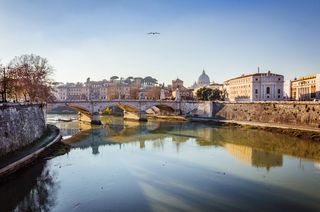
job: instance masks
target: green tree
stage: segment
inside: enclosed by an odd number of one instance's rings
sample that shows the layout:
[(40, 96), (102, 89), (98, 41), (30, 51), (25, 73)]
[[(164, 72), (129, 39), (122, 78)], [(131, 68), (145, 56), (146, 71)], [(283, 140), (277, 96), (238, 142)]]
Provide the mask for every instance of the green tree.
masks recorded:
[(213, 89), (205, 87), (204, 87), (197, 90), (196, 95), (199, 100), (206, 101), (223, 100), (223, 92), (218, 89)]
[(119, 77), (117, 76), (112, 76), (110, 79), (111, 81), (119, 79)]

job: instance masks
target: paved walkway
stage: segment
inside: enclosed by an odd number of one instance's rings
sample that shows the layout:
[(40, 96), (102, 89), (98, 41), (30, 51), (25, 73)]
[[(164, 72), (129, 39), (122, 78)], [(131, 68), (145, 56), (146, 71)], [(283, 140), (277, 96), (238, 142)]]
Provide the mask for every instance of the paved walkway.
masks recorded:
[(215, 119), (209, 118), (192, 118), (189, 120), (196, 121), (210, 121), (224, 123), (232, 123), (242, 125), (248, 125), (262, 127), (269, 127), (285, 129), (293, 129), (305, 131), (317, 132), (320, 133), (320, 128), (316, 128), (312, 127), (297, 125), (282, 124), (272, 123), (264, 123), (260, 122), (244, 121), (226, 120)]
[(47, 134), (34, 143), (21, 149), (0, 158), (0, 175), (1, 177), (4, 173), (6, 175), (7, 172), (14, 172), (10, 170), (14, 170), (14, 171), (37, 157), (41, 152), (52, 144), (59, 140), (60, 140), (61, 136), (60, 135), (60, 130), (56, 127), (52, 125), (48, 125), (48, 129)]

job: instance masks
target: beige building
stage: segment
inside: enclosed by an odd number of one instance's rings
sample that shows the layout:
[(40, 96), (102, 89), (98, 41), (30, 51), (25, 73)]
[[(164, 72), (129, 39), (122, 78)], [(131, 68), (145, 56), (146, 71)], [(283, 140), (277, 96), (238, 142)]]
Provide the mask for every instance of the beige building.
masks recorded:
[(278, 101), (283, 99), (284, 79), (283, 75), (275, 74), (269, 71), (266, 73), (259, 73), (244, 75), (225, 81), (224, 85), (227, 93), (227, 99), (230, 101)]
[(320, 99), (320, 74), (315, 74), (317, 75), (313, 75), (301, 77), (290, 82), (290, 95), (291, 99), (298, 100), (309, 100)]
[(84, 100), (88, 99), (89, 95), (89, 88), (85, 86), (81, 83), (75, 83), (77, 84), (72, 83), (68, 83), (66, 84), (60, 85), (55, 88), (56, 92), (56, 97), (58, 101), (73, 100)]
[(213, 89), (223, 90), (224, 87), (223, 84), (217, 83), (211, 83), (207, 86), (206, 87)]
[(88, 78), (85, 83), (75, 83), (57, 84), (55, 88), (55, 95), (58, 101), (83, 100), (104, 100), (127, 99), (139, 99), (139, 92), (140, 94), (142, 89), (145, 95), (142, 99), (159, 99), (160, 93), (160, 88), (157, 84), (157, 80), (149, 76), (144, 78), (136, 77), (138, 78), (128, 77), (127, 79), (119, 78), (111, 79), (109, 80), (93, 81)]
[(184, 82), (178, 78), (176, 80), (172, 80), (172, 84), (171, 88), (172, 90), (172, 99), (175, 99), (177, 95), (177, 88), (179, 91), (179, 95), (182, 101), (183, 100), (192, 100), (193, 98), (193, 92), (192, 94), (193, 89), (189, 89), (185, 87), (184, 86), (183, 84)]

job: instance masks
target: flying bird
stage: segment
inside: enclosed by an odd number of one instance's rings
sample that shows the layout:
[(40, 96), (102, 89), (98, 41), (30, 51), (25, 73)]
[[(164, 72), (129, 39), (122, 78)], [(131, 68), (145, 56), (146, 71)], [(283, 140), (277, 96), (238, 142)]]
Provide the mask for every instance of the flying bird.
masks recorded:
[(150, 32), (146, 34), (152, 35), (161, 34), (158, 32)]

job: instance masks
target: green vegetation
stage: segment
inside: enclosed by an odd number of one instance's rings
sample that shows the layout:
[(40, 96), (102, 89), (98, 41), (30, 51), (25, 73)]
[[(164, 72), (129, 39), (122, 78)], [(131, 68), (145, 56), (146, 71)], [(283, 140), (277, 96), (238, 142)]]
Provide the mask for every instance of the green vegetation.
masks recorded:
[(105, 115), (111, 115), (112, 113), (112, 108), (108, 107), (106, 108), (105, 109), (102, 113)]
[(222, 102), (225, 98), (225, 92), (218, 89), (213, 89), (205, 87), (204, 87), (197, 90), (196, 95), (199, 100), (208, 101), (221, 100)]

